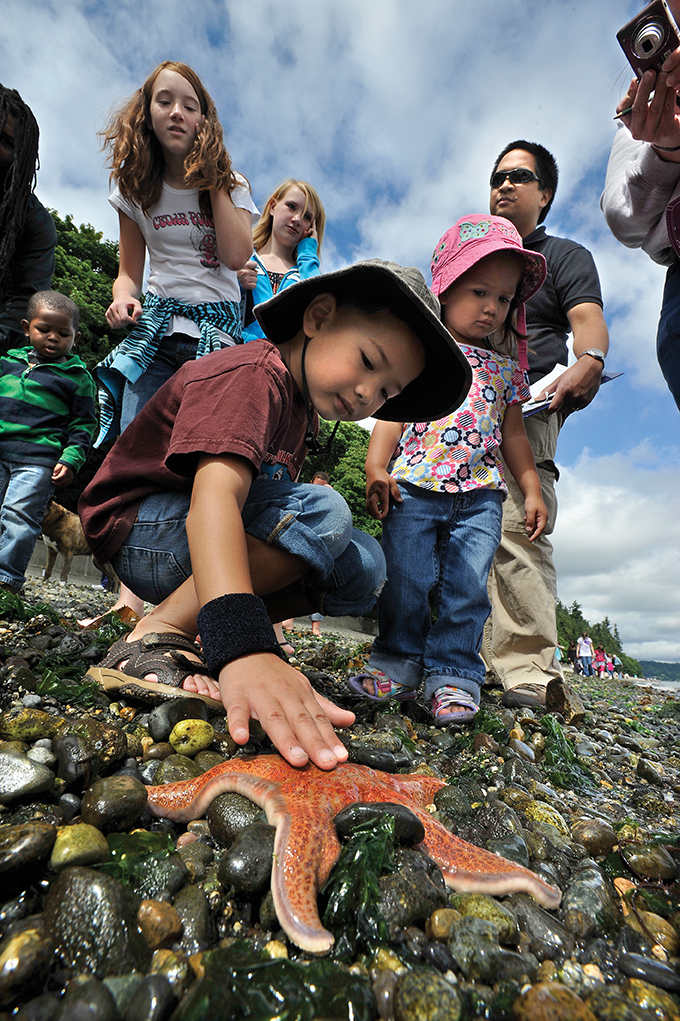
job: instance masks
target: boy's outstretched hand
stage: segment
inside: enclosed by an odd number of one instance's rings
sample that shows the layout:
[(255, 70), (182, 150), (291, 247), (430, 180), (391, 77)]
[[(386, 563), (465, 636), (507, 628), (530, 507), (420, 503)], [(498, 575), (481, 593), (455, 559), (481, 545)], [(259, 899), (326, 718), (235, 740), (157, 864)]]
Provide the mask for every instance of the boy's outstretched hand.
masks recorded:
[(377, 471), (370, 473), (368, 467), (366, 473), (367, 485), (366, 508), (370, 515), (379, 520), (385, 519), (389, 511), (391, 499), (398, 503), (404, 502), (397, 483), (385, 470)]
[(206, 689), (196, 680), (196, 689), (201, 693), (221, 698), (227, 712), (229, 731), (236, 744), (243, 745), (249, 740), (249, 719), (257, 719), (279, 752), (292, 766), (302, 767), (310, 760), (319, 768), (329, 770), (347, 759), (347, 750), (335, 734), (333, 727), (351, 726), (355, 718), (353, 713), (342, 709), (315, 692), (306, 677), (272, 653), (257, 653), (234, 660), (221, 670), (219, 680), (219, 696), (214, 689), (214, 682), (201, 678)]

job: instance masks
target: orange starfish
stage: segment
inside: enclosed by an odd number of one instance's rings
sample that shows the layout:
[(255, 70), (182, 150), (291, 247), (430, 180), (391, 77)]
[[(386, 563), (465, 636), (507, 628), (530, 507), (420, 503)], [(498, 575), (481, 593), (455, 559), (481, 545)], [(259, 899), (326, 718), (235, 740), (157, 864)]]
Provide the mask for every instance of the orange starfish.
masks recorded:
[(328, 773), (311, 764), (296, 769), (275, 754), (236, 759), (218, 765), (196, 779), (148, 788), (149, 808), (152, 814), (184, 823), (203, 816), (212, 800), (221, 793), (236, 791), (264, 808), (269, 823), (276, 827), (271, 887), (278, 920), (291, 941), (307, 952), (324, 953), (333, 945), (333, 937), (321, 924), (315, 899), (340, 854), (340, 845), (332, 819), (344, 807), (359, 802), (390, 802), (404, 805), (422, 821), (426, 838), (417, 846), (440, 866), (447, 885), (455, 890), (503, 894), (522, 890), (532, 894), (544, 907), (557, 908), (562, 892), (523, 866), (461, 840), (432, 818), (426, 807), (445, 783), (438, 779), (420, 775), (392, 775), (363, 766), (345, 763)]

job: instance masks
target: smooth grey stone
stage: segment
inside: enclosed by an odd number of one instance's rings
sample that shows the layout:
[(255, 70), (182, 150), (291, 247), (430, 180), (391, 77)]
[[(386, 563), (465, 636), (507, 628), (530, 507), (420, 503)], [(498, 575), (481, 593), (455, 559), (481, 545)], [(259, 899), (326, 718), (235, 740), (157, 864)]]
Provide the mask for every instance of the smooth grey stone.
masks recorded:
[(634, 872), (650, 879), (669, 881), (676, 878), (678, 871), (676, 863), (673, 857), (662, 844), (629, 844), (620, 848), (620, 855)]
[(0, 751), (0, 803), (7, 803), (26, 795), (42, 793), (51, 790), (54, 784), (55, 774), (45, 766), (30, 759), (22, 753), (10, 750)]
[(680, 992), (680, 977), (674, 969), (655, 959), (632, 953), (625, 953), (620, 955), (617, 962), (619, 970), (626, 976), (639, 979), (671, 992)]
[(100, 872), (85, 867), (67, 867), (51, 886), (45, 901), (45, 919), (66, 967), (77, 972), (86, 972), (101, 977), (129, 972), (136, 969), (146, 970), (151, 957), (151, 951), (137, 924), (139, 900), (128, 886)]
[(623, 919), (619, 899), (611, 883), (598, 868), (587, 868), (578, 871), (564, 895), (561, 907), (564, 924), (578, 939), (585, 939), (592, 936), (608, 936), (619, 931), (623, 923)]
[(119, 1012), (125, 1019), (128, 1006), (134, 994), (145, 978), (138, 972), (134, 971), (124, 975), (117, 976), (115, 975), (106, 977), (103, 981), (111, 993), (113, 997)]
[(394, 997), (394, 1015), (401, 1021), (421, 1021), (425, 1018), (434, 1018), (432, 1006), (436, 1004), (436, 1021), (459, 1021), (463, 1015), (463, 999), (458, 990), (435, 972), (422, 969), (417, 971), (408, 971), (398, 979)]
[(13, 1015), (13, 1021), (54, 1021), (60, 1011), (61, 1005), (61, 999), (54, 994), (46, 993), (27, 1002), (20, 1006), (16, 1014)]
[(241, 831), (231, 845), (221, 857), (218, 868), (218, 876), (221, 883), (226, 886), (233, 886), (237, 893), (251, 893), (266, 887), (270, 882), (276, 828), (265, 823), (252, 823)]
[(640, 758), (637, 767), (637, 776), (648, 781), (658, 787), (662, 787), (668, 783), (668, 779), (665, 774), (662, 768), (654, 763), (648, 758)]
[(608, 823), (598, 819), (579, 819), (572, 828), (572, 838), (577, 842), (583, 845), (589, 853), (595, 856), (607, 856), (618, 842), (618, 837), (612, 826)]
[(569, 956), (574, 949), (575, 941), (573, 936), (557, 917), (539, 906), (528, 894), (520, 892), (512, 895), (504, 900), (504, 906), (513, 912), (518, 928), (534, 940), (540, 941), (543, 952), (543, 958), (557, 959)]
[(209, 944), (209, 907), (205, 893), (199, 886), (189, 885), (180, 890), (174, 898), (173, 905), (183, 924), (183, 933), (178, 945), (188, 956), (206, 950)]
[(163, 974), (152, 974), (145, 977), (135, 991), (125, 1012), (125, 1021), (164, 1021), (168, 1016), (168, 1011), (174, 1000), (174, 994), (169, 981)]
[(174, 700), (164, 703), (153, 710), (148, 716), (148, 731), (155, 742), (166, 741), (175, 726), (179, 721), (187, 719), (196, 719), (207, 721), (209, 717), (207, 705), (201, 700), (193, 698), (178, 698)]
[(187, 866), (193, 882), (202, 882), (205, 878), (209, 866), (212, 862), (214, 858), (214, 850), (204, 841), (199, 839), (191, 843), (178, 848), (178, 853)]
[(81, 800), (77, 795), (70, 793), (64, 793), (59, 800), (59, 806), (64, 816), (64, 820), (67, 824), (80, 810)]
[(532, 763), (535, 762), (535, 751), (531, 746), (516, 738), (511, 738), (508, 742), (508, 748), (517, 754), (520, 758)]
[(120, 1021), (120, 1015), (111, 992), (102, 981), (86, 976), (79, 976), (69, 983), (66, 994), (62, 1002), (62, 1009), (56, 1016), (57, 1021)]
[(33, 761), (40, 763), (53, 770), (57, 763), (56, 757), (49, 748), (34, 746), (26, 752), (27, 757)]
[(217, 796), (209, 806), (206, 815), (212, 837), (222, 846), (227, 847), (232, 844), (239, 832), (259, 818), (262, 814), (261, 810), (254, 802), (242, 795), (235, 792), (229, 792)]
[(166, 899), (174, 894), (184, 886), (190, 879), (190, 875), (186, 865), (178, 854), (172, 854), (168, 856), (157, 856), (147, 862), (143, 874), (137, 881), (135, 889), (142, 899)]
[(500, 951), (497, 929), (493, 923), (475, 917), (467, 917), (453, 923), (447, 945), (463, 975), (470, 981), (480, 981), (491, 984), (495, 979), (496, 968), (494, 951)]
[(159, 769), (155, 776), (155, 782), (157, 785), (194, 779), (202, 774), (203, 771), (189, 758), (183, 755), (177, 754), (169, 756), (161, 761)]
[(156, 776), (162, 764), (161, 760), (151, 759), (138, 765), (138, 773), (141, 780), (146, 786), (154, 786), (156, 783)]
[(22, 697), (21, 702), (23, 705), (29, 708), (39, 708), (42, 704), (42, 696), (32, 693), (28, 693)]
[(505, 837), (495, 838), (487, 841), (487, 849), (502, 856), (518, 863), (528, 868), (530, 864), (529, 852), (525, 840), (519, 834), (510, 834)]

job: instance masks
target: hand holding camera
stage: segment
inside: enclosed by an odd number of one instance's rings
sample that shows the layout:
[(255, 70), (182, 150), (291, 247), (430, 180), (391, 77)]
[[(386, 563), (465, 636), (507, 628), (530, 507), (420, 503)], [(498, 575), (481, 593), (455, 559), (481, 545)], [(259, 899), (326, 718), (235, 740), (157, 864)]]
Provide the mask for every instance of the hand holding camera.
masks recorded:
[(623, 120), (635, 139), (651, 142), (662, 159), (680, 161), (680, 112), (676, 100), (676, 89), (680, 84), (680, 31), (665, 0), (654, 0), (617, 33), (617, 37), (637, 77), (632, 81), (626, 94), (617, 106), (617, 118)]

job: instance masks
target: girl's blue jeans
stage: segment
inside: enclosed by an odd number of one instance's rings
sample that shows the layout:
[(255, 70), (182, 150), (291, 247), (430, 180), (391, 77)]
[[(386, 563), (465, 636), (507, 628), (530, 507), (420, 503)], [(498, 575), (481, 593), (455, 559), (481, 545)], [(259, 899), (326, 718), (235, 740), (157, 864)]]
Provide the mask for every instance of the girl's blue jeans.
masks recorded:
[(52, 480), (53, 466), (26, 464), (2, 460), (0, 464), (0, 501), (2, 505), (0, 513), (0, 582), (21, 589), (25, 581), (25, 571), (33, 552), (45, 511), (54, 491)]
[[(385, 559), (379, 543), (371, 536), (353, 528), (351, 513), (344, 499), (332, 487), (259, 479), (253, 482), (242, 513), (245, 531), (254, 537), (298, 556), (310, 566), (302, 584), (313, 584), (320, 611), (331, 616), (362, 615), (373, 607), (385, 580)], [(185, 523), (191, 499), (191, 493), (171, 491), (151, 495), (142, 502), (135, 522), (122, 547), (111, 560), (121, 580), (143, 599), (155, 603), (160, 602), (181, 585), (192, 573)]]
[[(488, 574), (500, 539), (503, 495), (499, 490), (481, 489), (455, 494), (434, 492), (400, 481), (401, 504), (393, 504), (383, 524), (382, 544), (387, 563), (388, 578), (379, 600), (379, 635), (373, 645), (368, 666), (380, 669), (396, 682), (415, 689), (424, 680), (424, 698), (429, 699), (437, 688), (450, 684), (469, 692), (478, 704), (486, 669), (479, 654), (485, 621), (490, 611), (487, 589)], [(435, 624), (431, 624), (430, 597), (433, 593), (438, 614)]]
[(153, 359), (146, 370), (134, 383), (126, 382), (122, 395), (120, 430), (122, 432), (160, 388), (186, 362), (195, 360), (199, 339), (190, 337), (185, 334), (177, 332), (163, 338)]

